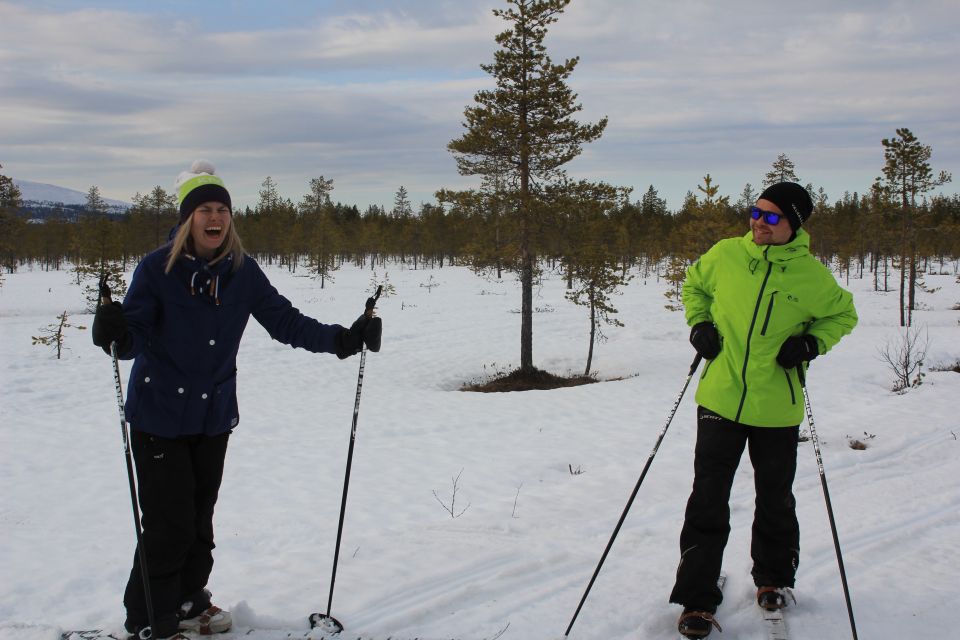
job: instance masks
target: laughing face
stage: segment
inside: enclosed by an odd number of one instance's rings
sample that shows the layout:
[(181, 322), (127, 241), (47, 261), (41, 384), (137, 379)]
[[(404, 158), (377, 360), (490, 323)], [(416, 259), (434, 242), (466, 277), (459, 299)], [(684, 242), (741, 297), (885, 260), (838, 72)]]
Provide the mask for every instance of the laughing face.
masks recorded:
[(196, 208), (192, 216), (191, 235), (196, 253), (200, 257), (208, 259), (213, 258), (226, 237), (232, 220), (231, 211), (225, 204), (213, 201), (203, 203)]

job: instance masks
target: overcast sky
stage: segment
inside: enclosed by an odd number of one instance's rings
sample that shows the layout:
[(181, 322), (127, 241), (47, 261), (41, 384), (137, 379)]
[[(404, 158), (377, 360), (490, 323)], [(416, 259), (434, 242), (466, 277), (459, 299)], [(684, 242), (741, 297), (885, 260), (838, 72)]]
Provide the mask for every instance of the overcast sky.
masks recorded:
[[(462, 134), (463, 110), (491, 80), (478, 66), (493, 59), (495, 35), (507, 25), (490, 12), (506, 0), (225, 0), (154, 2), (107, 0), (0, 0), (0, 161), (5, 175), (78, 189), (98, 185), (104, 196), (125, 200), (158, 184), (171, 191), (176, 175), (198, 157), (213, 161), (238, 205), (255, 205), (262, 180), (272, 175), (284, 197), (300, 200), (313, 176), (334, 179), (333, 199), (352, 204), (391, 206), (398, 186), (405, 185), (414, 204), (431, 201), (437, 188), (478, 186), (478, 178), (459, 176), (446, 143)], [(570, 82), (583, 106), (581, 121), (610, 117), (605, 135), (567, 166), (570, 175), (633, 187), (635, 200), (652, 184), (674, 209), (708, 172), (734, 201), (748, 181), (757, 187), (776, 156), (784, 152), (795, 162), (800, 180), (825, 188), (832, 201), (849, 191), (866, 191), (884, 165), (881, 139), (906, 126), (933, 149), (932, 168), (956, 174), (946, 193), (960, 192), (960, 5), (957, 0), (806, 0), (788, 3), (766, 0), (574, 0), (547, 36), (548, 51), (555, 60), (581, 56)]]

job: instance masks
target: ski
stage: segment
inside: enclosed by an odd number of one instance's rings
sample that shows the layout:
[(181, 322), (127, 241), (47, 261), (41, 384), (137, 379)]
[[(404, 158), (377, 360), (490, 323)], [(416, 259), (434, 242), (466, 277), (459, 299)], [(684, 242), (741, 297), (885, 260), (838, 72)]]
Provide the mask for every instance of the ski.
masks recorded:
[(766, 629), (767, 637), (768, 640), (788, 640), (787, 630), (782, 610), (769, 611), (761, 608), (762, 615)]
[(766, 631), (768, 640), (788, 640), (787, 628), (783, 611), (788, 606), (791, 601), (796, 605), (796, 599), (791, 589), (787, 588), (777, 590), (782, 598), (782, 605), (779, 609), (768, 610), (759, 605), (759, 595), (758, 598), (758, 604)]
[[(392, 635), (383, 636), (354, 635), (344, 631), (339, 633), (331, 634), (316, 629), (304, 631), (292, 631), (250, 628), (233, 628), (227, 632), (215, 634), (216, 640), (432, 640), (427, 636), (405, 637)], [(125, 633), (118, 634), (109, 630), (99, 629), (71, 630), (62, 632), (59, 640), (126, 640), (132, 637)], [(480, 640), (497, 640), (505, 634), (510, 625), (508, 622), (505, 626), (492, 635), (484, 637)], [(182, 632), (187, 638), (199, 640), (204, 637), (195, 632)], [(436, 640), (457, 640), (448, 635), (441, 638), (437, 636)]]

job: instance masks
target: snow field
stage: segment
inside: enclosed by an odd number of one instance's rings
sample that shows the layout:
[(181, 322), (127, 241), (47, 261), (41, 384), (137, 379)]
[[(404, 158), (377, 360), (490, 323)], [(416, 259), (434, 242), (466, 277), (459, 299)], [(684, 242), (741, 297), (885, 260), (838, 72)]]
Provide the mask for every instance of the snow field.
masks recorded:
[[(578, 388), (505, 394), (458, 392), (461, 383), (516, 366), (519, 353), (519, 285), (512, 280), (490, 281), (459, 267), (416, 271), (393, 264), (386, 268), (398, 294), (380, 300), (384, 350), (368, 355), (342, 550), (332, 611), (353, 636), (472, 639), (489, 636), (511, 623), (503, 637), (530, 640), (561, 637), (682, 386), (693, 357), (682, 315), (664, 310), (666, 283), (636, 278), (615, 301), (625, 328), (605, 328), (610, 340), (597, 346), (593, 363), (601, 378), (624, 378)], [(5, 276), (0, 302), (0, 639), (55, 640), (61, 628), (115, 627), (123, 623), (122, 592), (134, 550), (133, 525), (109, 358), (90, 344), (89, 331), (69, 330), (63, 361), (29, 340), (66, 308), (77, 325), (93, 322), (68, 272), (23, 271)], [(852, 335), (810, 367), (809, 389), (861, 638), (938, 638), (943, 609), (959, 596), (960, 426), (956, 409), (960, 375), (930, 371), (921, 387), (896, 396), (876, 348), (897, 335), (896, 292), (875, 293), (869, 278), (849, 281), (862, 320)], [(305, 630), (308, 613), (325, 611), (359, 359), (310, 354), (275, 343), (252, 319), (237, 360), (241, 422), (231, 439), (216, 518), (216, 562), (210, 586), (219, 605), (233, 609), (237, 625)], [(679, 555), (678, 538), (691, 478), (695, 422), (692, 382), (570, 639), (674, 639), (678, 607), (666, 603)], [(801, 531), (801, 565), (789, 624), (792, 640), (851, 637), (812, 445), (801, 443), (796, 490)], [(728, 578), (719, 617), (726, 638), (763, 639), (750, 578), (749, 541), (753, 499), (752, 472), (745, 454), (731, 495), (732, 531), (724, 562)], [(563, 299), (564, 280), (548, 271), (535, 294), (534, 357), (536, 365), (555, 373), (582, 372), (587, 352), (587, 313)], [(265, 266), (271, 281), (302, 310), (321, 321), (348, 324), (361, 312), (370, 288), (371, 270), (345, 266), (326, 289), (303, 274)], [(960, 360), (959, 285), (947, 275), (926, 277), (935, 294), (921, 293), (915, 324), (927, 326), (931, 342), (928, 365)], [(432, 494), (449, 504), (452, 478), (461, 472), (454, 519)], [(849, 449), (846, 437), (867, 438), (865, 452)], [(125, 389), (129, 363), (121, 363)]]

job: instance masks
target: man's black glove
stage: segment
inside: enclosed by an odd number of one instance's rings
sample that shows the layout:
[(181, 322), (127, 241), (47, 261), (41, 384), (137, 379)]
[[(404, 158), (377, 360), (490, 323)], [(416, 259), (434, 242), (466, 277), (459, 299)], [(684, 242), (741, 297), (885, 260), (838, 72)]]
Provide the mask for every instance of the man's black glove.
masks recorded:
[(713, 323), (708, 321), (704, 321), (694, 325), (691, 329), (689, 340), (697, 352), (704, 358), (708, 360), (715, 359), (721, 350), (721, 345), (719, 333)]
[(336, 354), (341, 360), (360, 352), (365, 344), (370, 351), (377, 352), (381, 349), (382, 321), (380, 317), (370, 317), (365, 313), (354, 322), (349, 329), (343, 329), (338, 336)]
[(105, 304), (101, 304), (96, 311), (91, 332), (94, 345), (101, 347), (106, 353), (110, 354), (110, 344), (116, 341), (118, 355), (128, 350), (132, 342), (132, 337), (129, 332), (127, 322), (123, 314), (122, 306), (118, 301)]
[(817, 341), (815, 337), (811, 335), (806, 335), (802, 336), (792, 336), (786, 339), (780, 349), (776, 359), (778, 364), (786, 369), (791, 369), (795, 368), (803, 362), (815, 359), (819, 354), (819, 349)]

